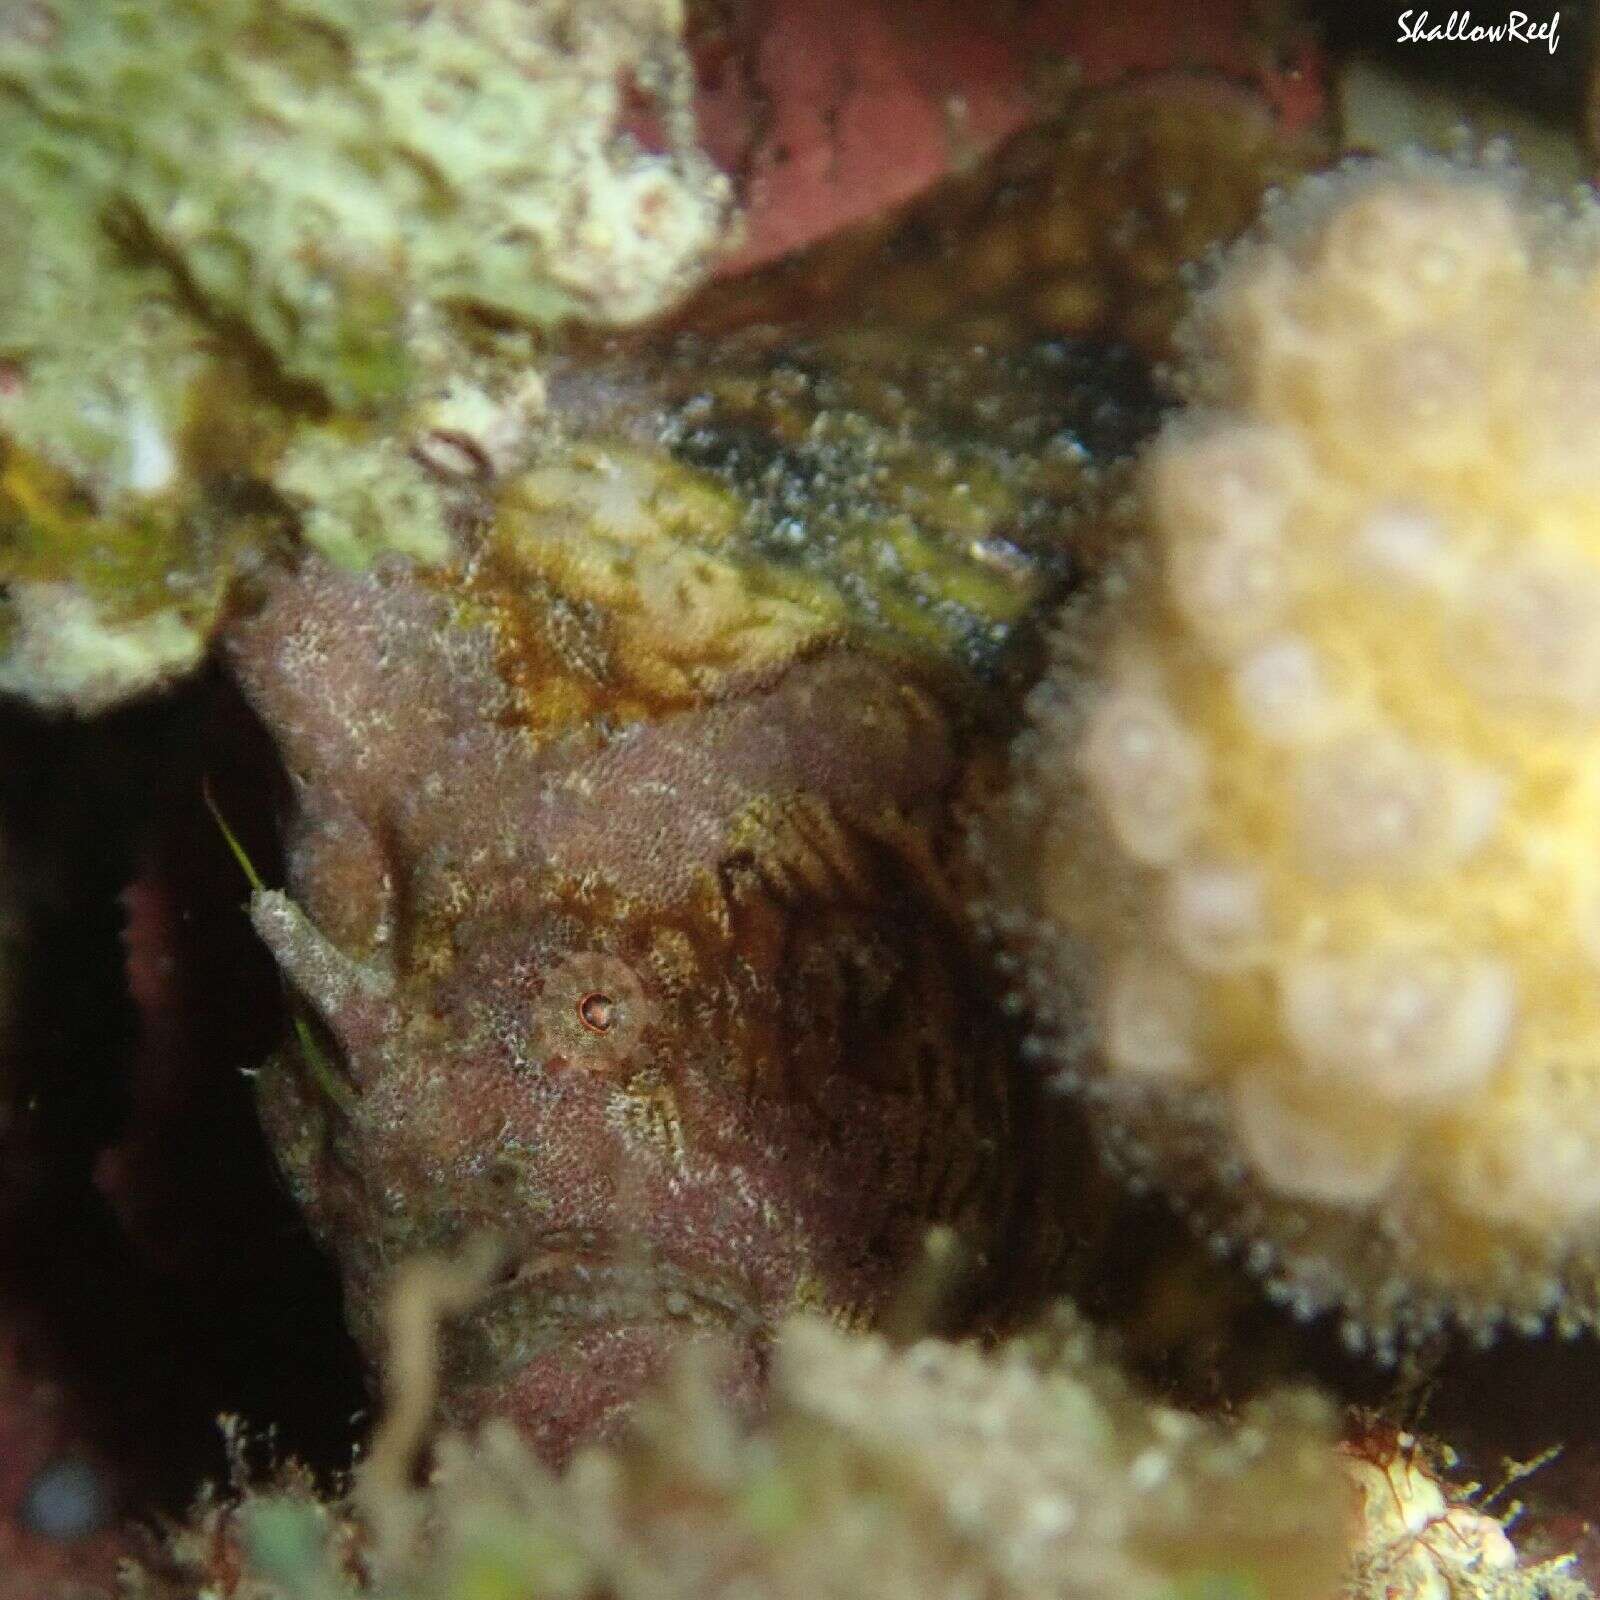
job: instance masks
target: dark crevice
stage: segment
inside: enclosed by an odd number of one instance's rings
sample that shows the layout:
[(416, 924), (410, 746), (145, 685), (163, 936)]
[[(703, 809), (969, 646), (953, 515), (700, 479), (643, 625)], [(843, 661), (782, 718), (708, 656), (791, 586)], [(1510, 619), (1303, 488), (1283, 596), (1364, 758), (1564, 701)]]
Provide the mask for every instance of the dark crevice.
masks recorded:
[(11, 1049), (22, 1111), (0, 1143), (0, 1312), (25, 1321), (137, 1507), (178, 1509), (226, 1466), (216, 1417), (228, 1412), (275, 1434), (278, 1448), (328, 1472), (349, 1464), (353, 1414), (365, 1404), (359, 1368), (342, 1323), (335, 1280), (282, 1190), (255, 1117), (248, 1071), (274, 1046), (284, 1024), (277, 976), (243, 914), (246, 886), (201, 798), (207, 777), (223, 814), (270, 877), (279, 775), (269, 743), (233, 691), (213, 676), (175, 697), (85, 724), (0, 713), (0, 816), (12, 844), (26, 917)]

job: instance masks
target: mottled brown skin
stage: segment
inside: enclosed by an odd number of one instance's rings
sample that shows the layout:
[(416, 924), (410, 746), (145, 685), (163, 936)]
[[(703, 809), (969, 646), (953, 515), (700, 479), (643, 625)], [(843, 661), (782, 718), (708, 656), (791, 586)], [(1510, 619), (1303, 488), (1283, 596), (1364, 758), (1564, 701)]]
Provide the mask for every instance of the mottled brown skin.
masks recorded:
[[(288, 834), (289, 890), (255, 896), (255, 925), (337, 1044), (353, 1095), (342, 1109), (293, 1050), (261, 1077), (264, 1120), (293, 1190), (344, 1273), (349, 1318), (370, 1359), (380, 1360), (383, 1289), (396, 1261), (490, 1229), (509, 1245), (506, 1275), (448, 1341), (442, 1407), (453, 1422), (509, 1413), (554, 1457), (613, 1427), (642, 1383), (686, 1340), (730, 1339), (741, 1353), (736, 1388), (755, 1394), (773, 1321), (800, 1304), (863, 1320), (884, 1307), (931, 1222), (955, 1223), (981, 1259), (1008, 1211), (1005, 1062), (978, 968), (930, 861), (947, 817), (958, 765), (945, 713), (930, 693), (874, 657), (829, 643), (715, 701), (617, 725), (586, 711), (563, 726), (550, 706), (583, 701), (545, 678), (531, 691), (505, 663), (507, 609), (459, 574), (419, 576), (398, 565), (361, 578), (310, 565), (277, 580), (228, 641), (233, 670), (278, 744), (298, 799)], [(563, 657), (593, 686), (599, 654), (576, 641)]]

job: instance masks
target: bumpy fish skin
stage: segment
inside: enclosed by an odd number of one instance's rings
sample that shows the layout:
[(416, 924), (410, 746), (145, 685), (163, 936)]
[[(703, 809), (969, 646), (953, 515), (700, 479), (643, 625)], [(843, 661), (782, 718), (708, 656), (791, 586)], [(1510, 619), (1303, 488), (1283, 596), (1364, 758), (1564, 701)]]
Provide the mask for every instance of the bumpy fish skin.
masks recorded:
[(487, 1228), (508, 1242), (507, 1277), (449, 1347), (445, 1408), (455, 1420), (508, 1411), (553, 1455), (608, 1426), (670, 1349), (696, 1337), (731, 1336), (745, 1351), (744, 1382), (754, 1386), (773, 1318), (805, 1304), (854, 1320), (880, 1308), (931, 1221), (954, 1221), (980, 1251), (1004, 1210), (1005, 1071), (929, 853), (959, 767), (939, 702), (867, 653), (833, 645), (768, 672), (745, 692), (613, 727), (587, 714), (559, 727), (548, 674), (532, 693), (501, 670), (506, 628), (462, 574), (389, 565), (355, 576), (312, 563), (272, 584), (256, 613), (233, 628), (228, 654), (244, 690), (277, 740), (298, 797), (288, 841), (289, 889), (255, 896), (255, 925), (340, 1046), (353, 1094), (335, 1106), (289, 1055), (261, 1079), (268, 1134), (313, 1226), (341, 1263), (357, 1338), (376, 1356), (386, 1274), (398, 1259)]

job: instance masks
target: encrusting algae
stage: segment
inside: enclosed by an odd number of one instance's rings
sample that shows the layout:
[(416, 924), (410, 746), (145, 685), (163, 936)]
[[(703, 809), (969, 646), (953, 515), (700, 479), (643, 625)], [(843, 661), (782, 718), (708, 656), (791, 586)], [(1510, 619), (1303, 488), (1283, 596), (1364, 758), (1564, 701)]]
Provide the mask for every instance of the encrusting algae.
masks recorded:
[(827, 639), (855, 641), (984, 701), (992, 721), (998, 684), (1019, 683), (1029, 634), (1080, 563), (1072, 532), (1092, 525), (1108, 472), (1153, 424), (1157, 409), (1149, 384), (1127, 352), (1024, 334), (998, 346), (861, 322), (811, 337), (766, 330), (714, 338), (684, 335), (639, 356), (556, 367), (550, 376), (551, 429), (562, 445), (508, 485), (502, 518), (516, 546), (571, 597), (588, 600), (645, 652), (681, 650), (707, 657), (696, 694), (716, 686), (704, 670), (716, 653), (694, 640), (722, 614), (750, 634), (739, 647), (746, 671)]
[[(23, 6), (4, 35), (0, 74), (10, 115), (23, 125), (25, 158), (16, 168), (23, 188), (63, 177), (120, 214), (125, 232), (208, 316), (233, 322), (268, 351), (286, 379), (311, 385), (344, 410), (393, 399), (415, 378), (415, 341), (432, 313), (470, 306), (531, 327), (580, 316), (588, 323), (632, 322), (655, 312), (688, 286), (721, 237), (732, 189), (697, 148), (677, 0), (526, 4), (505, 0), (415, 8), (395, 1), (323, 0), (301, 6), (278, 0), (116, 0), (98, 6)], [(632, 74), (659, 114), (665, 149), (652, 153), (620, 130), (623, 74)], [(77, 203), (28, 191), (50, 217)]]
[(123, 1576), (127, 1600), (180, 1600), (217, 1593), (239, 1600), (472, 1600), (501, 1595), (531, 1600), (703, 1600), (712, 1596), (961, 1597), (977, 1592), (1022, 1600), (1592, 1600), (1569, 1557), (1521, 1559), (1479, 1486), (1458, 1482), (1452, 1454), (1370, 1418), (1360, 1442), (1335, 1442), (1333, 1407), (1308, 1389), (1280, 1388), (1216, 1418), (1157, 1403), (1139, 1391), (1069, 1304), (1057, 1304), (1028, 1332), (989, 1346), (925, 1337), (903, 1344), (806, 1315), (790, 1318), (776, 1331), (766, 1411), (756, 1421), (727, 1405), (724, 1349), (712, 1344), (677, 1359), (616, 1440), (586, 1447), (555, 1471), (503, 1420), (438, 1439), (420, 1487), (410, 1469), (432, 1407), (440, 1317), (459, 1313), (482, 1289), (487, 1259), (415, 1260), (398, 1275), (388, 1311), (396, 1358), (385, 1419), (349, 1483), (328, 1494), (295, 1462), (253, 1471), (237, 1421), (227, 1424), (234, 1481), (227, 1495), (211, 1491)]
[[(673, 0), (432, 6), (118, 0), (105, 5), (19, 4), (0, 17), (0, 209), (0, 575), (9, 587), (0, 629), (0, 690), (46, 708), (89, 714), (177, 679), (200, 662), (236, 572), (293, 537), (351, 566), (390, 549), (442, 560), (455, 496), (444, 480), (474, 435), (516, 432), (538, 408), (524, 381), (540, 331), (566, 319), (620, 325), (652, 315), (691, 287), (728, 229), (731, 188), (694, 144), (680, 10)], [(623, 80), (634, 82), (659, 119), (662, 147), (651, 151), (625, 129)]]
[[(675, 0), (428, 6), (119, 0), (104, 6), (23, 4), (0, 20), (0, 195), (9, 219), (0, 267), (0, 693), (86, 715), (172, 683), (200, 664), (238, 575), (300, 543), (353, 570), (392, 550), (429, 563), (450, 559), (452, 531), (481, 513), (480, 488), (532, 461), (556, 327), (620, 328), (672, 309), (732, 234), (730, 185), (696, 146), (683, 19)], [(723, 396), (795, 380), (810, 388), (797, 410), (832, 414), (839, 406), (809, 369), (838, 369), (852, 340), (902, 346), (890, 359), (868, 357), (881, 396), (919, 387), (926, 344), (952, 387), (1048, 392), (1061, 380), (1040, 357), (1051, 339), (1125, 337), (1163, 346), (1184, 259), (1245, 222), (1263, 186), (1304, 164), (1311, 145), (1282, 138), (1247, 96), (1178, 79), (1147, 92), (1093, 97), (913, 210), (783, 269), (700, 307), (713, 326), (758, 316), (774, 286), (840, 284), (840, 256), (863, 280), (838, 300), (854, 308), (817, 351), (776, 352), (770, 367), (714, 340), (669, 357), (688, 400), (697, 372), (724, 371)], [(981, 407), (946, 425), (952, 448), (886, 463), (839, 435), (802, 440), (773, 480), (780, 562), (810, 559), (802, 527), (832, 519), (818, 540), (855, 543), (856, 593), (888, 605), (894, 564), (910, 603), (893, 603), (892, 627), (938, 631), (946, 593), (976, 585), (981, 612), (1015, 584), (1009, 536), (991, 532), (1027, 489), (1023, 437), (998, 461), (958, 440)], [(932, 565), (903, 520), (935, 501), (974, 526), (974, 562)], [(928, 295), (958, 297), (972, 313), (935, 333)], [(1039, 480), (1077, 472), (1040, 439)], [(676, 451), (691, 464), (703, 431), (687, 414)], [(884, 479), (904, 478), (899, 507), (871, 506)], [(842, 449), (849, 479), (825, 468), (814, 494), (808, 477)], [(1023, 515), (1041, 528), (1050, 488)], [(659, 347), (633, 353), (635, 368), (663, 360)]]
[(1510, 172), (1415, 159), (1311, 179), (1224, 259), (1189, 331), (1190, 406), (1148, 452), (1138, 512), (1146, 533), (1091, 599), (1070, 609), (1018, 755), (1017, 786), (986, 840), (995, 923), (1013, 956), (1041, 1058), (1087, 1101), (1107, 1151), (1132, 1180), (1166, 1190), (1304, 1314), (1339, 1306), (1351, 1341), (1387, 1351), (1452, 1319), (1486, 1335), (1501, 1323), (1574, 1329), (1600, 1321), (1600, 983), (1600, 843), (1594, 828), (1600, 697), (1600, 284), (1593, 217), (1535, 209)]

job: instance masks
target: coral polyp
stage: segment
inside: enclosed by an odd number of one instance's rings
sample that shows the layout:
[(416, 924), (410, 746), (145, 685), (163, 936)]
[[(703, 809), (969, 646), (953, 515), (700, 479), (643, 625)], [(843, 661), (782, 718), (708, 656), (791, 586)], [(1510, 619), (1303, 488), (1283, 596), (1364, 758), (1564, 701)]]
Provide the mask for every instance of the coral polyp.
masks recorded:
[(1019, 754), (1019, 784), (988, 839), (1000, 927), (1019, 961), (1042, 1052), (1087, 1099), (1111, 1158), (1137, 1182), (1165, 1189), (1304, 1314), (1340, 1306), (1350, 1340), (1387, 1350), (1453, 1319), (1484, 1335), (1500, 1324), (1582, 1326), (1600, 1321), (1600, 841), (1594, 822), (1600, 787), (1600, 288), (1593, 217), (1536, 210), (1506, 170), (1420, 160), (1348, 169), (1307, 183), (1223, 260), (1186, 333), (1189, 406), (1149, 449), (1138, 506), (1143, 534), (1090, 600), (1069, 613)]

